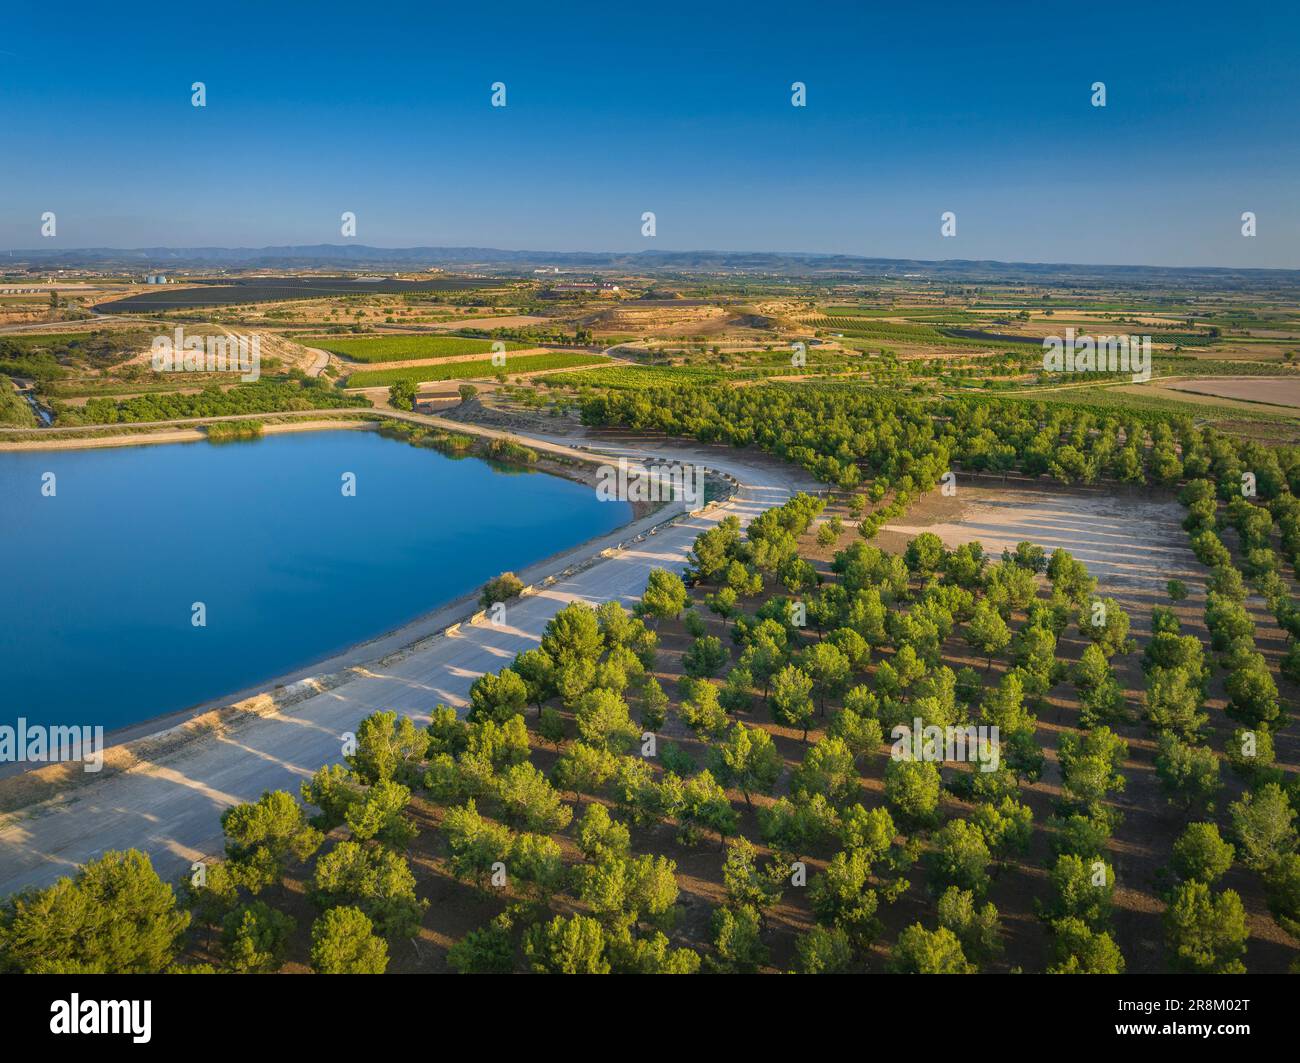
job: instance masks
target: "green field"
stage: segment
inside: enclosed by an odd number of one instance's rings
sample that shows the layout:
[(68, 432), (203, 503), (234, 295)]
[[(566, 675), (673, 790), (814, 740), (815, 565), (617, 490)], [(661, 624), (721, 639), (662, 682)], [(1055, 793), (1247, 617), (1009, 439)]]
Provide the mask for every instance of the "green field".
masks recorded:
[(579, 373), (558, 374), (541, 378), (542, 384), (573, 387), (586, 386), (636, 390), (661, 386), (713, 384), (722, 382), (730, 376), (724, 371), (707, 367), (669, 366), (613, 366)]
[[(331, 336), (318, 338), (310, 337), (301, 340), (304, 344), (326, 350), (355, 361), (371, 363), (412, 360), (488, 353), (493, 349), (491, 340), (452, 336), (422, 334), (344, 338)], [(525, 345), (517, 343), (506, 343), (506, 350), (525, 349)]]
[(549, 386), (610, 388), (621, 390), (638, 390), (669, 386), (705, 386), (724, 382), (753, 381), (777, 376), (810, 375), (826, 372), (864, 372), (875, 368), (874, 364), (861, 358), (814, 350), (808, 353), (806, 366), (792, 366), (790, 353), (785, 351), (773, 352), (754, 351), (731, 356), (727, 362), (709, 361), (678, 365), (624, 365), (573, 373), (549, 375), (540, 379), (540, 383)]
[(599, 355), (560, 353), (549, 353), (508, 358), (505, 366), (499, 369), (488, 359), (417, 366), (398, 369), (356, 372), (347, 379), (347, 386), (351, 388), (385, 386), (401, 381), (416, 383), (457, 379), (490, 378), (502, 370), (508, 375), (546, 370), (569, 369), (608, 362), (609, 358)]
[(868, 319), (902, 317), (909, 321), (920, 322), (936, 321), (947, 322), (976, 322), (988, 319), (960, 307), (916, 306), (909, 307), (875, 308), (844, 306), (827, 306), (821, 311), (827, 319), (846, 319), (859, 318)]
[(973, 348), (991, 347), (1001, 349), (1014, 345), (1008, 341), (983, 338), (951, 337), (932, 325), (875, 321), (858, 316), (809, 318), (805, 323), (813, 328), (834, 332), (846, 346), (857, 348), (863, 345), (874, 347), (882, 341), (890, 343), (909, 343), (928, 346), (947, 346)]

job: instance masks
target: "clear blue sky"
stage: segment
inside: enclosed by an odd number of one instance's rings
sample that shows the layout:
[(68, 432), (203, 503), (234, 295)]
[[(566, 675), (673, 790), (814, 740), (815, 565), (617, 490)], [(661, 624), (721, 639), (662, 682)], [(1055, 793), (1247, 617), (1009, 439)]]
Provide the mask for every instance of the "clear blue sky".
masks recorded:
[[(463, 245), (562, 250), (711, 249), (813, 251), (923, 258), (1300, 267), (1300, 16), (1292, 3), (902, 3), (590, 4), (489, 2), (82, 5), (9, 4), (0, 42), (0, 248), (339, 243), (339, 213), (356, 211), (359, 242), (378, 246)], [(40, 213), (57, 212), (57, 240), (39, 237)], [(957, 212), (957, 238), (939, 237), (939, 214)], [(489, 106), (491, 82), (507, 83), (508, 107)], [(1242, 211), (1257, 212), (1259, 236), (1240, 236)], [(643, 239), (639, 216), (656, 211), (659, 235)], [(208, 107), (190, 106), (190, 84), (207, 83)], [(808, 107), (790, 106), (790, 84), (807, 83)], [(1090, 106), (1091, 84), (1106, 82), (1108, 107)]]

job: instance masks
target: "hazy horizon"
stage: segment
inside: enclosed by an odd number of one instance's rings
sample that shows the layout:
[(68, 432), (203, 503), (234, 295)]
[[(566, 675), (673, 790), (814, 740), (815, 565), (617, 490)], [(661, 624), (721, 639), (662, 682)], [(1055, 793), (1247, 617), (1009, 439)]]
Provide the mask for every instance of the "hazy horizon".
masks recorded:
[[(93, 253), (190, 252), (212, 251), (253, 253), (327, 248), (333, 250), (412, 252), (460, 252), (479, 251), (506, 255), (605, 256), (614, 258), (644, 255), (706, 255), (736, 256), (747, 255), (818, 259), (846, 258), (867, 261), (893, 262), (940, 266), (966, 264), (1001, 266), (1065, 267), (1106, 269), (1205, 270), (1300, 272), (1300, 266), (1235, 265), (1219, 263), (1115, 262), (979, 258), (956, 256), (941, 258), (919, 258), (871, 254), (864, 252), (829, 252), (772, 248), (743, 249), (716, 247), (653, 248), (639, 247), (623, 248), (593, 247), (562, 250), (554, 247), (504, 247), (475, 243), (457, 245), (341, 243), (318, 242), (309, 244), (232, 245), (228, 244), (115, 246), (103, 245), (62, 248), (24, 247), (0, 248), (0, 254), (11, 256), (33, 254), (51, 259), (50, 266), (55, 266), (59, 257)], [(591, 264), (588, 269), (607, 269), (612, 267)]]

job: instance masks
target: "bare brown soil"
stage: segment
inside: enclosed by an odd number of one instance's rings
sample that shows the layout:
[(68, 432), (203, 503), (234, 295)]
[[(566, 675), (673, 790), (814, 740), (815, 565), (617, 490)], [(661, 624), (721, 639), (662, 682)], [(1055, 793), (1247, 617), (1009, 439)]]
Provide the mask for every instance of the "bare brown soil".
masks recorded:
[(1229, 377), (1225, 378), (1206, 378), (1174, 382), (1165, 386), (1170, 390), (1294, 408), (1300, 407), (1300, 379), (1292, 377), (1282, 378), (1256, 377)]

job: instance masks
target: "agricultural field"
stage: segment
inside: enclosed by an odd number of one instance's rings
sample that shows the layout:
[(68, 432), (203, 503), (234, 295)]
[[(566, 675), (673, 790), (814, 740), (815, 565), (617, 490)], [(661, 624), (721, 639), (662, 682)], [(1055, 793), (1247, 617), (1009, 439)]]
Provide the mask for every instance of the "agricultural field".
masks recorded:
[(1196, 423), (1214, 427), (1238, 437), (1293, 443), (1300, 439), (1300, 420), (1284, 408), (1270, 409), (1262, 404), (1254, 404), (1170, 389), (1157, 379), (1144, 384), (1117, 383), (1105, 386), (1073, 386), (1041, 391), (1026, 388), (1024, 399), (1043, 401), (1054, 406), (1090, 408), (1099, 415), (1122, 415), (1126, 413), (1157, 412), (1170, 416), (1192, 418)]
[[(493, 348), (493, 341), (455, 336), (416, 334), (355, 337), (317, 336), (297, 336), (298, 341), (306, 345), (326, 350), (356, 362), (376, 363), (460, 356), (489, 353)], [(507, 351), (525, 349), (525, 345), (517, 343), (505, 343)]]
[(393, 369), (354, 372), (347, 378), (346, 386), (350, 388), (389, 386), (400, 381), (419, 383), (447, 380), (491, 378), (503, 373), (510, 375), (564, 369), (607, 363), (611, 360), (601, 355), (557, 352), (553, 353), (507, 357), (505, 366), (497, 366), (489, 359), (447, 362)]
[(154, 286), (148, 291), (103, 303), (95, 308), (101, 313), (134, 314), (295, 300), (363, 296), (458, 292), (497, 286), (494, 282), (474, 279), (445, 278), (434, 280), (371, 279), (350, 277), (285, 276), (275, 277), (220, 278), (186, 280), (182, 283)]
[(895, 323), (876, 320), (863, 321), (857, 317), (817, 317), (805, 323), (818, 330), (818, 334), (829, 333), (831, 338), (842, 339), (846, 347), (856, 348), (861, 345), (859, 341), (875, 341), (879, 343), (910, 344), (929, 346), (978, 346), (985, 342), (998, 346), (1004, 345), (1006, 341), (976, 336), (964, 338), (952, 335), (931, 324)]
[[(36, 395), (49, 407), (228, 384), (218, 378), (190, 380), (150, 373), (139, 358), (154, 330), (182, 323), (195, 334), (254, 326), (265, 335), (265, 372), (273, 377), (301, 370), (360, 387), (498, 376), (484, 361), (495, 341), (514, 353), (543, 342), (619, 342), (621, 364), (591, 372), (560, 372), (596, 364), (560, 353), (530, 356), (516, 368), (532, 375), (531, 384), (546, 391), (645, 390), (663, 384), (756, 386), (771, 381), (838, 379), (866, 388), (891, 388), (931, 397), (1022, 393), (1039, 401), (1141, 409), (1179, 409), (1215, 424), (1268, 422), (1279, 410), (1225, 393), (1207, 400), (1201, 379), (1289, 377), (1300, 363), (1300, 316), (1282, 295), (1234, 296), (1194, 290), (1136, 294), (1117, 290), (1076, 290), (1067, 285), (1007, 283), (945, 288), (898, 278), (856, 290), (829, 283), (677, 278), (670, 289), (650, 278), (622, 277), (619, 299), (541, 299), (548, 282), (494, 281), (493, 286), (445, 288), (453, 279), (369, 280), (293, 276), (225, 279), (226, 283), (188, 286), (184, 292), (210, 288), (277, 297), (273, 302), (242, 301), (204, 308), (177, 304), (154, 324), (132, 323), (118, 340), (104, 340), (108, 330), (6, 336), (0, 372), (36, 383)], [(1152, 337), (1151, 382), (1135, 383), (1124, 373), (1050, 373), (1043, 369), (1042, 341), (1068, 329), (1080, 335), (1142, 334)], [(439, 333), (376, 333), (377, 328), (432, 324)], [(433, 369), (394, 364), (459, 359), (463, 365)], [(636, 330), (603, 326), (623, 314)], [(336, 360), (322, 366), (312, 349), (328, 351)]]
[(755, 382), (770, 379), (811, 376), (826, 373), (860, 373), (874, 371), (861, 360), (819, 356), (809, 353), (804, 364), (792, 366), (790, 354), (767, 355), (748, 360), (731, 356), (716, 364), (694, 361), (668, 365), (626, 365), (604, 370), (593, 370), (589, 380), (587, 372), (540, 377), (537, 383), (551, 387), (586, 388), (646, 389), (660, 386), (705, 385)]
[(580, 373), (562, 373), (540, 377), (537, 381), (540, 385), (550, 387), (580, 387), (626, 389), (637, 390), (662, 386), (688, 386), (694, 384), (718, 384), (734, 378), (722, 370), (703, 366), (684, 366), (622, 365), (617, 367), (587, 370)]
[(1235, 400), (1296, 408), (1300, 408), (1300, 375), (1287, 379), (1269, 378), (1230, 379), (1208, 378), (1174, 382), (1167, 385), (1172, 390)]

